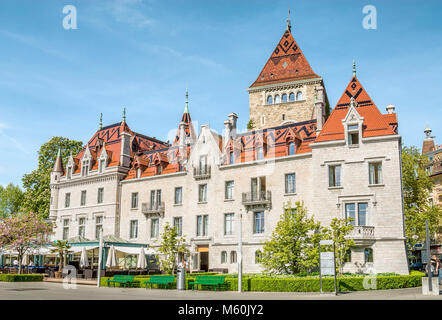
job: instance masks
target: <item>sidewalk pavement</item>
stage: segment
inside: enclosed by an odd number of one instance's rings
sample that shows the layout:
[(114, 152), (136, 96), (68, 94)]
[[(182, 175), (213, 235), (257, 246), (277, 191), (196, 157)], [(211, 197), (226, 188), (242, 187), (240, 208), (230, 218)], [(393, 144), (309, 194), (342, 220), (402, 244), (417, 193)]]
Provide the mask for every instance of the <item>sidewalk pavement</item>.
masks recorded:
[(60, 300), (171, 300), (442, 300), (442, 295), (436, 296), (423, 296), (421, 287), (415, 288), (369, 291), (365, 291), (341, 293), (336, 296), (332, 294), (309, 293), (273, 292), (243, 292), (241, 293), (229, 291), (213, 292), (215, 291), (185, 291), (158, 289), (130, 288), (110, 288), (108, 287), (100, 288), (90, 285), (77, 285), (75, 289), (65, 289), (62, 283), (46, 282), (0, 282), (0, 300), (45, 300), (49, 299)]

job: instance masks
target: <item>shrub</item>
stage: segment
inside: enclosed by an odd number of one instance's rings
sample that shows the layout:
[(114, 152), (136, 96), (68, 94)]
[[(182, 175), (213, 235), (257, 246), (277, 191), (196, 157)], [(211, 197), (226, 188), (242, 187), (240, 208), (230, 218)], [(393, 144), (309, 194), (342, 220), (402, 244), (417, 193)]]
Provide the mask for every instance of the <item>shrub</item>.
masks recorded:
[(0, 274), (0, 281), (9, 282), (26, 282), (43, 281), (43, 275), (41, 274)]

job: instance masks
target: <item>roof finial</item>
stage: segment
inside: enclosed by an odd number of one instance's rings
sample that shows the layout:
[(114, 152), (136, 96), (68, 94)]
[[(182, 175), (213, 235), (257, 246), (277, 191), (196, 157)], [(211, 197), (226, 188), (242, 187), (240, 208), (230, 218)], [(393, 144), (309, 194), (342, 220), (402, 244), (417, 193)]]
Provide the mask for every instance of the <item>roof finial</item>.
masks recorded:
[(102, 123), (103, 115), (104, 114), (100, 113), (99, 128), (100, 131), (102, 128)]
[(355, 60), (353, 60), (353, 76), (356, 77), (356, 67)]
[(291, 26), (290, 11), (290, 7), (289, 9), (287, 23), (287, 30), (290, 31), (291, 31)]
[(57, 156), (58, 157), (62, 156), (61, 155), (61, 149), (59, 146)]
[(184, 113), (189, 113), (188, 102), (188, 91), (186, 87), (186, 93), (185, 97), (186, 95), (185, 106)]
[(123, 114), (122, 121), (124, 124), (126, 121), (126, 109), (124, 106), (123, 110)]

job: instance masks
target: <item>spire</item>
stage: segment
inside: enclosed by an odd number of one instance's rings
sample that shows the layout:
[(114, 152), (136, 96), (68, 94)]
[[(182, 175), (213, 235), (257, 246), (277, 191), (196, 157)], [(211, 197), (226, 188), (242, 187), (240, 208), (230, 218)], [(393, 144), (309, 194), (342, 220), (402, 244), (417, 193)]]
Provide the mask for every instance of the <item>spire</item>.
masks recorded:
[(57, 155), (52, 172), (63, 172), (63, 166), (61, 154), (61, 150), (59, 147)]
[(355, 60), (353, 60), (353, 77), (356, 77), (356, 67)]
[(125, 123), (126, 121), (126, 109), (124, 106), (123, 110), (122, 123)]
[(290, 13), (290, 9), (289, 7), (288, 15), (288, 19), (286, 20), (287, 22), (287, 30), (290, 31), (291, 31), (291, 24)]
[(100, 113), (99, 128), (100, 131), (102, 128), (102, 123), (103, 115), (104, 114)]
[(185, 98), (186, 96), (185, 105), (184, 113), (189, 113), (188, 102), (188, 91), (186, 88), (186, 93)]

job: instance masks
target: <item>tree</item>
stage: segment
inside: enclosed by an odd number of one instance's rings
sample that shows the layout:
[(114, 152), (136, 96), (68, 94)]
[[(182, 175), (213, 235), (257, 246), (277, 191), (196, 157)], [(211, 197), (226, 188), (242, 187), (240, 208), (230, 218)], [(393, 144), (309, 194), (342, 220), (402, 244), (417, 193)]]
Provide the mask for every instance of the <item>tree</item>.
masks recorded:
[(57, 240), (59, 241), (54, 241), (52, 245), (56, 248), (50, 250), (53, 253), (58, 253), (60, 259), (59, 268), (59, 272), (63, 272), (62, 271), (63, 268), (66, 263), (66, 258), (68, 253), (71, 246), (69, 245), (67, 240)]
[(247, 129), (249, 130), (253, 130), (255, 127), (254, 122), (251, 118), (247, 124)]
[(403, 146), (402, 151), (402, 172), (404, 199), (405, 233), (410, 250), (415, 245), (425, 241), (425, 221), (429, 220), (429, 228), (430, 234), (434, 234), (441, 223), (442, 210), (436, 206), (432, 206), (428, 201), (433, 184), (431, 180), (426, 173), (425, 168), (428, 163), (428, 158), (420, 153), (418, 148), (413, 146), (409, 147)]
[(52, 230), (52, 225), (49, 223), (42, 220), (38, 215), (31, 213), (21, 213), (19, 214), (14, 214), (2, 219), (0, 222), (0, 246), (10, 250), (17, 251), (19, 264), (19, 273), (21, 273), (22, 260), (24, 255), (29, 253), (32, 248), (38, 247), (48, 242), (48, 236)]
[(0, 218), (4, 218), (16, 213), (20, 212), (24, 196), (22, 191), (19, 186), (15, 186), (15, 185), (11, 183), (5, 187), (0, 186)]
[(280, 218), (275, 229), (272, 234), (271, 239), (265, 241), (261, 255), (260, 262), (266, 271), (279, 274), (295, 274), (304, 271), (309, 271), (319, 264), (319, 256), (318, 245), (324, 231), (319, 222), (315, 221), (313, 217), (308, 218), (307, 210), (302, 203), (296, 201), (294, 209), (289, 202), (284, 207), (284, 211)]
[(51, 140), (41, 146), (38, 152), (38, 168), (30, 173), (23, 176), (22, 180), (25, 191), (23, 205), (24, 210), (30, 212), (36, 212), (46, 219), (49, 215), (50, 199), (50, 173), (54, 165), (58, 150), (59, 148), (65, 165), (71, 152), (74, 155), (78, 154), (82, 148), (82, 142), (80, 141), (69, 140), (68, 138), (60, 137), (53, 137)]
[(355, 244), (353, 240), (347, 237), (351, 232), (355, 228), (351, 224), (351, 218), (346, 219), (342, 219), (334, 218), (331, 222), (330, 227), (325, 230), (328, 239), (332, 239), (335, 244), (336, 260), (336, 268), (339, 274), (342, 275), (346, 256), (349, 249)]
[(161, 269), (166, 273), (173, 273), (176, 268), (178, 255), (181, 253), (184, 260), (184, 255), (188, 254), (189, 252), (185, 242), (185, 237), (179, 237), (177, 232), (175, 228), (166, 223), (161, 238), (161, 242), (160, 246), (158, 250), (161, 254), (160, 257), (160, 261)]

